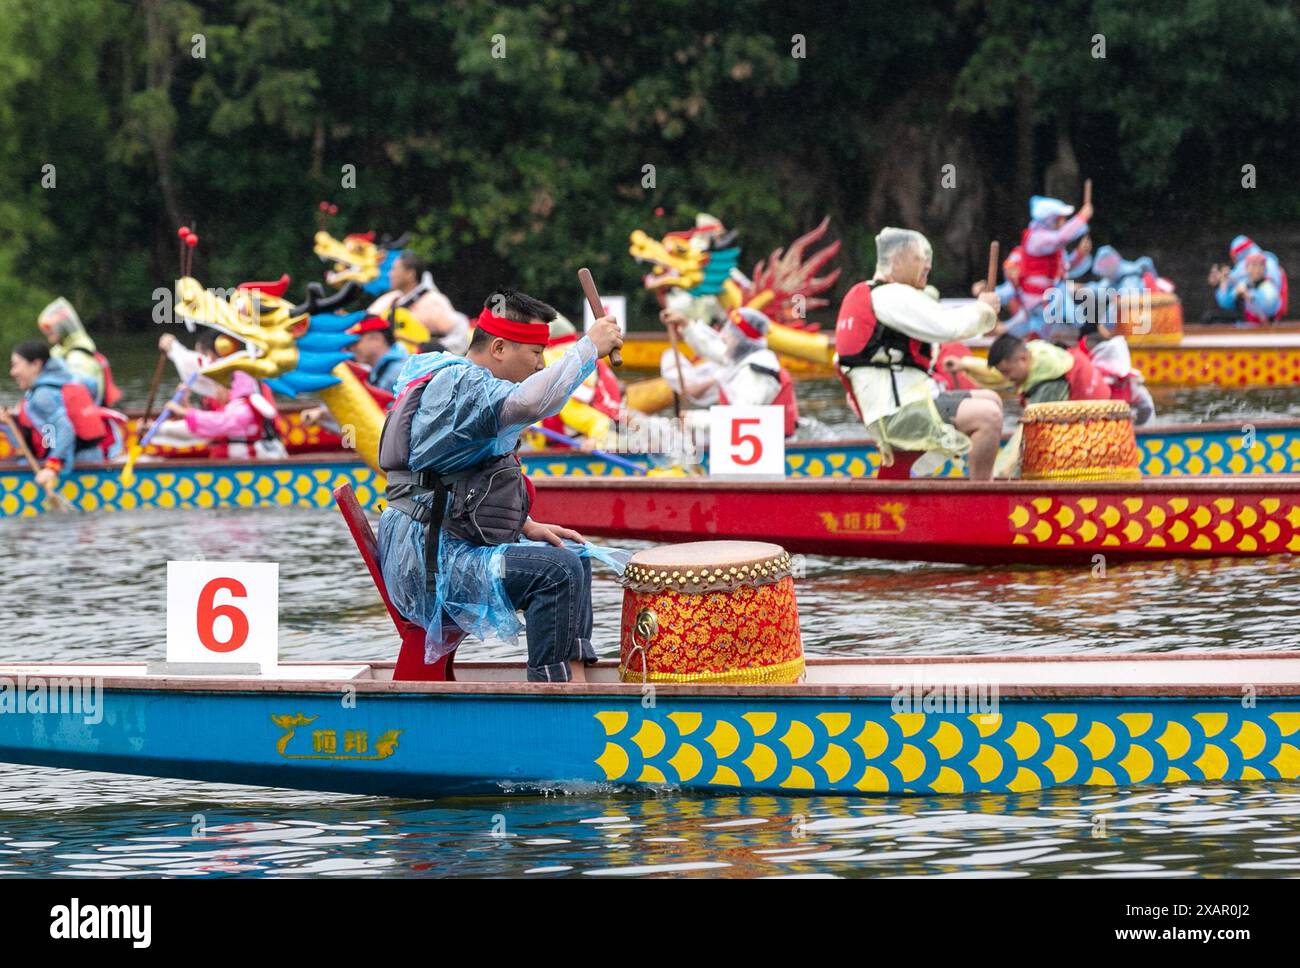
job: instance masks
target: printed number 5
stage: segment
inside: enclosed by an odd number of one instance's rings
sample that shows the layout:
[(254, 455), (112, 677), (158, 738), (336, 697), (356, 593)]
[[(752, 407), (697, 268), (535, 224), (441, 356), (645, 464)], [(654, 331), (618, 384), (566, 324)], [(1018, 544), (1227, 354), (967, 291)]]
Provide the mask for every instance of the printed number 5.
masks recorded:
[[(235, 651), (246, 642), (249, 631), (248, 617), (233, 604), (214, 606), (214, 599), (217, 592), (226, 591), (234, 598), (247, 598), (247, 593), (243, 584), (234, 578), (217, 578), (207, 583), (200, 592), (197, 608), (197, 629), (200, 641), (205, 648), (213, 652), (224, 653)], [(232, 627), (230, 638), (224, 642), (217, 641), (214, 632), (214, 624), (217, 618), (224, 616), (229, 620)]]
[(747, 443), (752, 447), (748, 458), (742, 458), (737, 449), (733, 454), (733, 458), (737, 464), (744, 466), (754, 465), (761, 457), (763, 449), (761, 439), (753, 434), (740, 434), (741, 426), (747, 424), (760, 425), (761, 421), (756, 418), (733, 419), (732, 425), (731, 444), (733, 448), (738, 448)]

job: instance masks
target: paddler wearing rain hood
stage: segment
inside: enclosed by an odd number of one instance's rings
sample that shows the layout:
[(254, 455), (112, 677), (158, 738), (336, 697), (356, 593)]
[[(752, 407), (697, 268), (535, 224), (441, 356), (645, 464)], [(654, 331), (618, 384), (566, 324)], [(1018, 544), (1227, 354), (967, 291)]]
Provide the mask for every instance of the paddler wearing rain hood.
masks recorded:
[(121, 399), (121, 393), (113, 382), (107, 359), (100, 353), (86, 331), (74, 307), (64, 297), (59, 297), (44, 308), (38, 317), (37, 324), (50, 346), (51, 358), (62, 361), (72, 375), (86, 384), (92, 392), (96, 405), (112, 407)]

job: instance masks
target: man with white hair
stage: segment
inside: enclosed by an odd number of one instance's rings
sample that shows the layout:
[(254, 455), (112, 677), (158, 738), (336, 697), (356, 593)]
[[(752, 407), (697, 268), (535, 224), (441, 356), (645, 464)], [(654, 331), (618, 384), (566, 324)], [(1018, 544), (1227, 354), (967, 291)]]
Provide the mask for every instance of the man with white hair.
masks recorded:
[(983, 291), (972, 304), (946, 309), (925, 292), (933, 251), (925, 236), (913, 230), (886, 227), (876, 238), (877, 264), (874, 279), (853, 285), (840, 307), (836, 330), (838, 365), (852, 404), (882, 452), (886, 465), (892, 464), (894, 450), (925, 452), (934, 462), (965, 454), (971, 480), (990, 480), (1002, 429), (1001, 399), (991, 390), (942, 391), (932, 377), (934, 344), (966, 340), (987, 333), (997, 325), (998, 295)]

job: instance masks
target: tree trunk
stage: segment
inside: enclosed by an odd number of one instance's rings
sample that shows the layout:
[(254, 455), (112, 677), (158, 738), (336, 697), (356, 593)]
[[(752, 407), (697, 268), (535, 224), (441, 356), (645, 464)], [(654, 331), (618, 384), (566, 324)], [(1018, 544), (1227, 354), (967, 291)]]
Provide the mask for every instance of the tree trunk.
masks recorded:
[(1016, 149), (1015, 177), (1016, 195), (1027, 202), (1030, 195), (1034, 194), (1036, 180), (1034, 166), (1034, 114), (1035, 98), (1026, 81), (1022, 80), (1016, 87), (1015, 105)]

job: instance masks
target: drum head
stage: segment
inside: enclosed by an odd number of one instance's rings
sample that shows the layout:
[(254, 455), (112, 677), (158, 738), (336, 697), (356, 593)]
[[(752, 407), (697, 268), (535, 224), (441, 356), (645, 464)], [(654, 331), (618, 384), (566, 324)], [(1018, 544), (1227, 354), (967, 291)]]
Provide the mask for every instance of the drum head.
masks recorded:
[(692, 570), (739, 567), (765, 562), (784, 554), (784, 549), (772, 543), (740, 541), (701, 541), (670, 545), (664, 545), (638, 552), (631, 558), (629, 564), (655, 569)]

